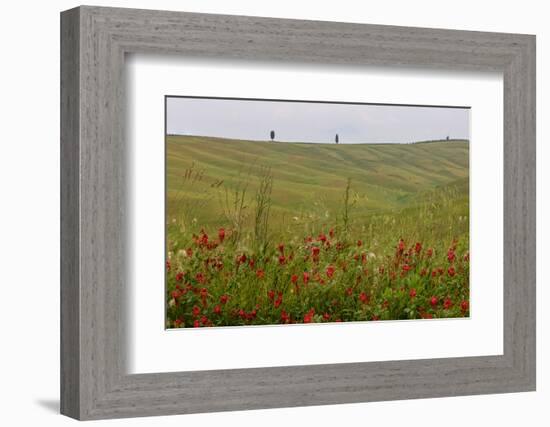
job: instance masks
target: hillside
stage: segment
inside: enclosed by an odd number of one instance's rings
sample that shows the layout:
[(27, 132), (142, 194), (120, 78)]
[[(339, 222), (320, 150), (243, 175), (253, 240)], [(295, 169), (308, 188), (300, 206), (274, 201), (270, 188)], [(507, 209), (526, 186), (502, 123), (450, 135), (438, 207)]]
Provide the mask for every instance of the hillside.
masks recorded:
[(465, 199), (468, 193), (468, 181), (469, 143), (462, 141), (447, 141), (410, 144), (316, 144), (252, 141), (192, 136), (167, 136), (167, 166), (168, 216), (178, 216), (181, 209), (186, 209), (205, 223), (216, 222), (223, 199), (231, 192), (245, 187), (248, 194), (254, 194), (262, 167), (270, 168), (273, 178), (272, 208), (275, 218), (292, 218), (314, 211), (318, 216), (333, 217), (340, 208), (347, 181), (350, 177), (356, 211), (364, 213), (412, 206), (424, 194), (434, 189), (449, 186), (456, 187)]

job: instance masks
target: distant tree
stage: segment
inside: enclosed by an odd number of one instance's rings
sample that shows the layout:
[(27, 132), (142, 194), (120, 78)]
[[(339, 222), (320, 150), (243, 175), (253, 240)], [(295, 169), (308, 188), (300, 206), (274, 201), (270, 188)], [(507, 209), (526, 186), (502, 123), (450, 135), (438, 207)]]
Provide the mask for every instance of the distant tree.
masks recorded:
[(276, 131), (272, 130), (271, 129), (270, 134), (271, 141), (273, 141), (275, 137), (275, 132)]
[(337, 133), (335, 136), (335, 143), (338, 144), (339, 142), (339, 136)]
[(447, 135), (446, 140), (449, 141), (449, 136), (448, 137)]

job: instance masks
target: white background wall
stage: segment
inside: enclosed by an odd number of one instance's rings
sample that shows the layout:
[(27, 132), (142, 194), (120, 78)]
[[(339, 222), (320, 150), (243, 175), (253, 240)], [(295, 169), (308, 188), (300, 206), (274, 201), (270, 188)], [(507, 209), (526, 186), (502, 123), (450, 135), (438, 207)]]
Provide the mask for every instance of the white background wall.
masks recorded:
[[(1, 423), (8, 426), (22, 425), (63, 426), (74, 422), (58, 415), (59, 299), (59, 11), (77, 6), (77, 1), (4, 1), (0, 22), (2, 61), (0, 65), (0, 145), (0, 280), (1, 370), (0, 381)], [(206, 426), (289, 425), (400, 425), (415, 426), (438, 425), (448, 426), (485, 425), (511, 426), (524, 425), (542, 426), (550, 424), (550, 372), (547, 361), (550, 338), (547, 325), (550, 318), (546, 303), (550, 293), (544, 286), (550, 277), (544, 267), (550, 251), (546, 242), (550, 239), (548, 221), (543, 220), (550, 215), (548, 202), (550, 169), (542, 170), (550, 162), (548, 145), (542, 143), (549, 138), (549, 125), (543, 121), (550, 115), (548, 80), (550, 73), (550, 30), (545, 2), (533, 0), (513, 1), (472, 1), (386, 0), (382, 2), (298, 0), (259, 1), (255, 0), (197, 0), (117, 1), (95, 1), (99, 5), (235, 14), (491, 31), (529, 33), (537, 35), (538, 113), (538, 288), (538, 392), (527, 393), (269, 410), (109, 421), (109, 425), (129, 426), (198, 424)]]

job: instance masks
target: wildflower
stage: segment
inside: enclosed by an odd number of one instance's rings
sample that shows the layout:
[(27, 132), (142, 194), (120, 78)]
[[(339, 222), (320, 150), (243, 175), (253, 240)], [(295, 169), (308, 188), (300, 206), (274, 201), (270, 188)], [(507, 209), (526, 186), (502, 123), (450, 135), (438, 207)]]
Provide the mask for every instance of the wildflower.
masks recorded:
[(400, 239), (398, 244), (398, 248), (397, 249), (399, 254), (403, 253), (403, 252), (405, 248), (405, 241), (404, 243), (403, 239)]
[(269, 290), (268, 293), (268, 297), (272, 302), (274, 299), (275, 294), (274, 290)]
[(261, 279), (264, 277), (265, 273), (263, 269), (258, 269), (256, 272), (256, 276)]
[(220, 296), (220, 303), (222, 304), (226, 304), (229, 298), (226, 294)]
[(432, 296), (430, 300), (430, 303), (432, 307), (433, 307), (437, 306), (438, 302), (438, 298), (434, 296)]
[(369, 297), (365, 292), (361, 292), (359, 296), (360, 301), (364, 304), (367, 304), (369, 301)]
[(169, 272), (170, 272), (171, 268), (171, 264), (170, 260), (167, 260), (166, 263), (166, 271)]
[(346, 294), (349, 296), (352, 296), (353, 294), (353, 288), (349, 287), (351, 288), (347, 288), (346, 290)]
[(323, 315), (323, 319), (326, 321), (328, 321), (330, 318), (330, 314), (328, 313), (324, 313)]
[(220, 243), (224, 243), (223, 242), (225, 238), (225, 229), (223, 228), (219, 228), (218, 232), (218, 236)]
[(320, 248), (316, 246), (313, 246), (311, 249), (312, 256), (315, 258), (317, 258), (319, 256)]
[(318, 240), (324, 243), (327, 241), (327, 238), (325, 234), (323, 233), (321, 233), (320, 235), (319, 233)]
[(416, 254), (419, 254), (421, 252), (422, 248), (422, 246), (420, 242), (416, 242), (414, 250), (415, 250)]
[(409, 296), (412, 298), (416, 297), (417, 294), (416, 289), (412, 288), (409, 293)]
[(449, 249), (447, 253), (447, 258), (450, 263), (451, 263), (455, 260), (456, 256), (454, 251), (453, 249)]
[(305, 323), (310, 323), (312, 322), (315, 311), (312, 307), (304, 316), (303, 321)]
[(329, 231), (329, 237), (332, 238), (333, 238), (335, 233), (334, 234), (334, 230), (332, 227)]
[(469, 308), (469, 302), (467, 300), (463, 300), (460, 305), (462, 312), (464, 312), (468, 310)]
[(299, 277), (295, 274), (292, 274), (291, 279), (291, 281), (294, 285), (297, 282), (298, 278)]
[(191, 257), (193, 256), (193, 252), (192, 248), (187, 248), (185, 252), (187, 257)]
[(278, 296), (274, 303), (274, 307), (277, 308), (282, 304), (282, 292), (280, 292), (279, 291)]
[(280, 255), (278, 259), (280, 265), (284, 265), (286, 261), (286, 257), (284, 255)]
[(447, 298), (444, 301), (444, 305), (443, 303), (444, 309), (448, 309), (453, 306), (451, 299)]
[(455, 276), (456, 272), (454, 268), (455, 267), (449, 267), (448, 271), (447, 271), (449, 276), (451, 277)]
[(284, 252), (284, 245), (283, 243), (279, 243), (278, 245), (278, 249), (281, 254), (285, 253)]
[(197, 305), (193, 306), (192, 311), (193, 316), (196, 317), (200, 314), (200, 309)]
[(195, 278), (199, 283), (204, 284), (206, 282), (206, 278), (204, 274), (201, 272), (200, 272), (195, 275)]
[(238, 264), (242, 264), (246, 262), (247, 258), (245, 254), (241, 254), (241, 255), (237, 257), (237, 260)]
[(427, 257), (431, 257), (433, 254), (433, 250), (432, 248), (428, 248), (426, 252)]
[(255, 264), (255, 260), (252, 258), (251, 258), (248, 263), (249, 267), (252, 269), (254, 268)]
[(426, 268), (423, 268), (420, 272), (420, 276), (426, 276), (427, 272)]
[(308, 272), (304, 272), (303, 275), (303, 283), (306, 284), (308, 283), (310, 278), (310, 274)]
[(214, 313), (218, 314), (218, 315), (220, 314), (222, 310), (220, 305), (216, 305), (214, 308)]
[(199, 320), (194, 320), (193, 326), (196, 328), (200, 327), (200, 323)]
[(406, 273), (412, 269), (412, 267), (410, 265), (406, 264), (405, 263), (402, 267), (403, 272)]
[(180, 327), (180, 326), (183, 322), (180, 318), (176, 318), (178, 319), (175, 319), (174, 323), (174, 327), (176, 328)]
[(360, 247), (362, 246), (362, 241), (360, 240), (357, 241), (357, 246)]
[(326, 273), (327, 277), (332, 278), (335, 272), (335, 267), (333, 265), (329, 265), (326, 270)]
[(290, 316), (285, 312), (287, 311), (283, 310), (281, 312), (281, 322), (284, 323), (289, 323), (290, 319)]

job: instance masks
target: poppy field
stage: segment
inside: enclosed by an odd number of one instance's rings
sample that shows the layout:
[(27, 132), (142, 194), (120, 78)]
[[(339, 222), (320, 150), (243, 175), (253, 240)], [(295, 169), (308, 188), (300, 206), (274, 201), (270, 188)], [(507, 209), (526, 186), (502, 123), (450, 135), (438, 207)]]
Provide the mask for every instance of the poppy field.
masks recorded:
[(469, 317), (469, 212), (468, 141), (441, 141), (411, 144), (361, 144), (345, 145), (282, 143), (185, 136), (167, 136), (166, 214), (166, 328), (178, 328)]

